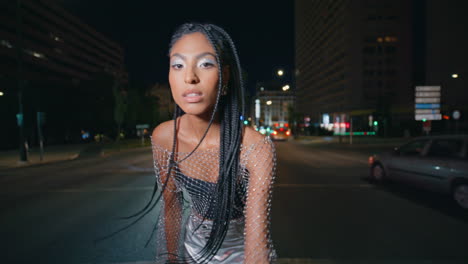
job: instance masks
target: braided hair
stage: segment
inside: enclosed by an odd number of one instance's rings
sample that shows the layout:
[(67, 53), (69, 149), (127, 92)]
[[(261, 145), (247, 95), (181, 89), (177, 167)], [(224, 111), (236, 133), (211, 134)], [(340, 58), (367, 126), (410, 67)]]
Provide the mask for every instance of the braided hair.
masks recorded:
[[(236, 177), (239, 173), (240, 147), (242, 139), (242, 127), (241, 118), (244, 114), (244, 85), (242, 80), (240, 63), (234, 43), (228, 34), (221, 28), (215, 25), (209, 24), (187, 23), (179, 27), (173, 35), (170, 44), (170, 49), (182, 36), (198, 32), (204, 34), (214, 49), (218, 67), (218, 86), (216, 102), (207, 128), (199, 143), (184, 159), (188, 157), (197, 150), (204, 139), (215, 118), (217, 112), (219, 113), (220, 123), (219, 175), (216, 193), (212, 199), (217, 208), (213, 208), (214, 215), (213, 226), (207, 243), (201, 251), (197, 263), (202, 263), (207, 262), (217, 253), (223, 242), (229, 226), (229, 220), (232, 219), (234, 205), (236, 182)], [(227, 93), (222, 95), (223, 74), (222, 67), (229, 65), (229, 76)], [(176, 122), (174, 122), (174, 133), (172, 154), (175, 152), (176, 130)], [(180, 108), (176, 105), (176, 111), (175, 119), (181, 113)], [(174, 155), (169, 163), (174, 164)]]
[[(234, 43), (228, 33), (220, 27), (212, 24), (186, 23), (179, 27), (172, 36), (169, 47), (169, 53), (176, 42), (181, 38), (186, 35), (198, 32), (203, 34), (214, 48), (218, 67), (218, 86), (216, 100), (208, 126), (197, 146), (186, 156), (180, 160), (175, 160), (177, 132), (177, 118), (183, 115), (182, 109), (176, 104), (173, 117), (174, 121), (174, 132), (172, 148), (167, 175), (171, 175), (175, 165), (185, 160), (197, 150), (205, 138), (209, 129), (215, 120), (216, 116), (220, 116), (219, 174), (216, 192), (211, 203), (217, 205), (213, 209), (214, 217), (213, 224), (209, 238), (195, 263), (206, 263), (210, 261), (221, 247), (228, 230), (230, 220), (233, 216), (237, 179), (236, 175), (239, 175), (240, 149), (242, 138), (242, 124), (241, 119), (244, 115), (244, 89), (239, 58)], [(137, 218), (129, 224), (105, 237), (95, 240), (98, 241), (106, 239), (132, 226), (153, 210), (160, 200), (170, 177), (166, 177), (166, 182), (162, 185), (162, 189), (157, 197), (158, 185), (156, 181), (149, 201), (141, 210), (134, 214), (120, 219)], [(223, 91), (223, 66), (229, 66), (228, 91)], [(145, 246), (149, 244), (158, 225), (155, 225)], [(193, 262), (190, 260), (184, 259), (182, 255), (177, 257), (182, 263)], [(202, 217), (207, 218), (207, 214)]]

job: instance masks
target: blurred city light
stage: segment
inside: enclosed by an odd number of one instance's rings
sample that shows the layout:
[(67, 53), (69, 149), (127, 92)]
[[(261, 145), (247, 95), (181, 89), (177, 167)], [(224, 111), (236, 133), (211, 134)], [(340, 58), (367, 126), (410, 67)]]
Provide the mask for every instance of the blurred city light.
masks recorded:
[(280, 69), (280, 70), (277, 71), (277, 75), (281, 77), (282, 76), (284, 75), (284, 71)]
[(286, 85), (281, 88), (283, 89), (281, 90), (286, 91), (290, 89), (290, 86), (288, 85)]
[(456, 74), (452, 74), (452, 78), (458, 78), (459, 76), (459, 75), (455, 73)]
[(269, 99), (266, 103), (267, 105), (271, 105), (272, 103), (271, 99), (270, 101)]
[(3, 96), (4, 94), (4, 93), (0, 91), (0, 96)]

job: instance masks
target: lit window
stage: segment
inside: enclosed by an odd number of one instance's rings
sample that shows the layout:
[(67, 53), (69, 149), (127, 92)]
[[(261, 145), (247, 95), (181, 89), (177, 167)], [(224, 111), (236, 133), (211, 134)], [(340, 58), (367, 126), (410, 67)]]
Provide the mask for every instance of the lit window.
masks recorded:
[(50, 33), (50, 37), (54, 40), (58, 42), (63, 42), (63, 40), (58, 36), (52, 33)]
[(13, 48), (12, 44), (7, 40), (1, 40), (0, 44), (3, 46), (7, 47), (8, 48)]
[(25, 52), (26, 53), (37, 58), (44, 59), (46, 58), (44, 54), (34, 51), (30, 50), (24, 50)]

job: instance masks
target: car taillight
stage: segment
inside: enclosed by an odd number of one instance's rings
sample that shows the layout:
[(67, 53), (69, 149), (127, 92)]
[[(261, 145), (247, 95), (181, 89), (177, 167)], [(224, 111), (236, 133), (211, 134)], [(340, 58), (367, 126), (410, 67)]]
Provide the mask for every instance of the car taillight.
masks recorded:
[(288, 136), (290, 136), (290, 131), (287, 131), (286, 134)]
[(371, 156), (368, 158), (368, 163), (370, 167), (374, 162), (374, 158), (375, 157)]

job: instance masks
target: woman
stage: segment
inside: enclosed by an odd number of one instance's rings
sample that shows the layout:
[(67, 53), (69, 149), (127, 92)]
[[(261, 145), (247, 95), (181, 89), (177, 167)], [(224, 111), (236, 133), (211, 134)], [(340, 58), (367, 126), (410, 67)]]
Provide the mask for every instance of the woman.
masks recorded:
[(275, 153), (274, 146), (269, 138), (263, 136), (249, 127), (243, 127), (242, 123), (244, 103), (243, 85), (240, 64), (234, 44), (228, 34), (218, 26), (206, 24), (184, 24), (174, 32), (170, 45), (169, 57), (170, 61), (169, 80), (173, 98), (176, 104), (174, 120), (163, 123), (154, 129), (152, 137), (154, 163), (158, 188), (161, 194), (160, 211), (157, 228), (157, 263), (247, 263), (251, 264), (270, 263), (276, 259), (269, 231), (270, 225), (269, 221), (272, 187), (275, 174)]

